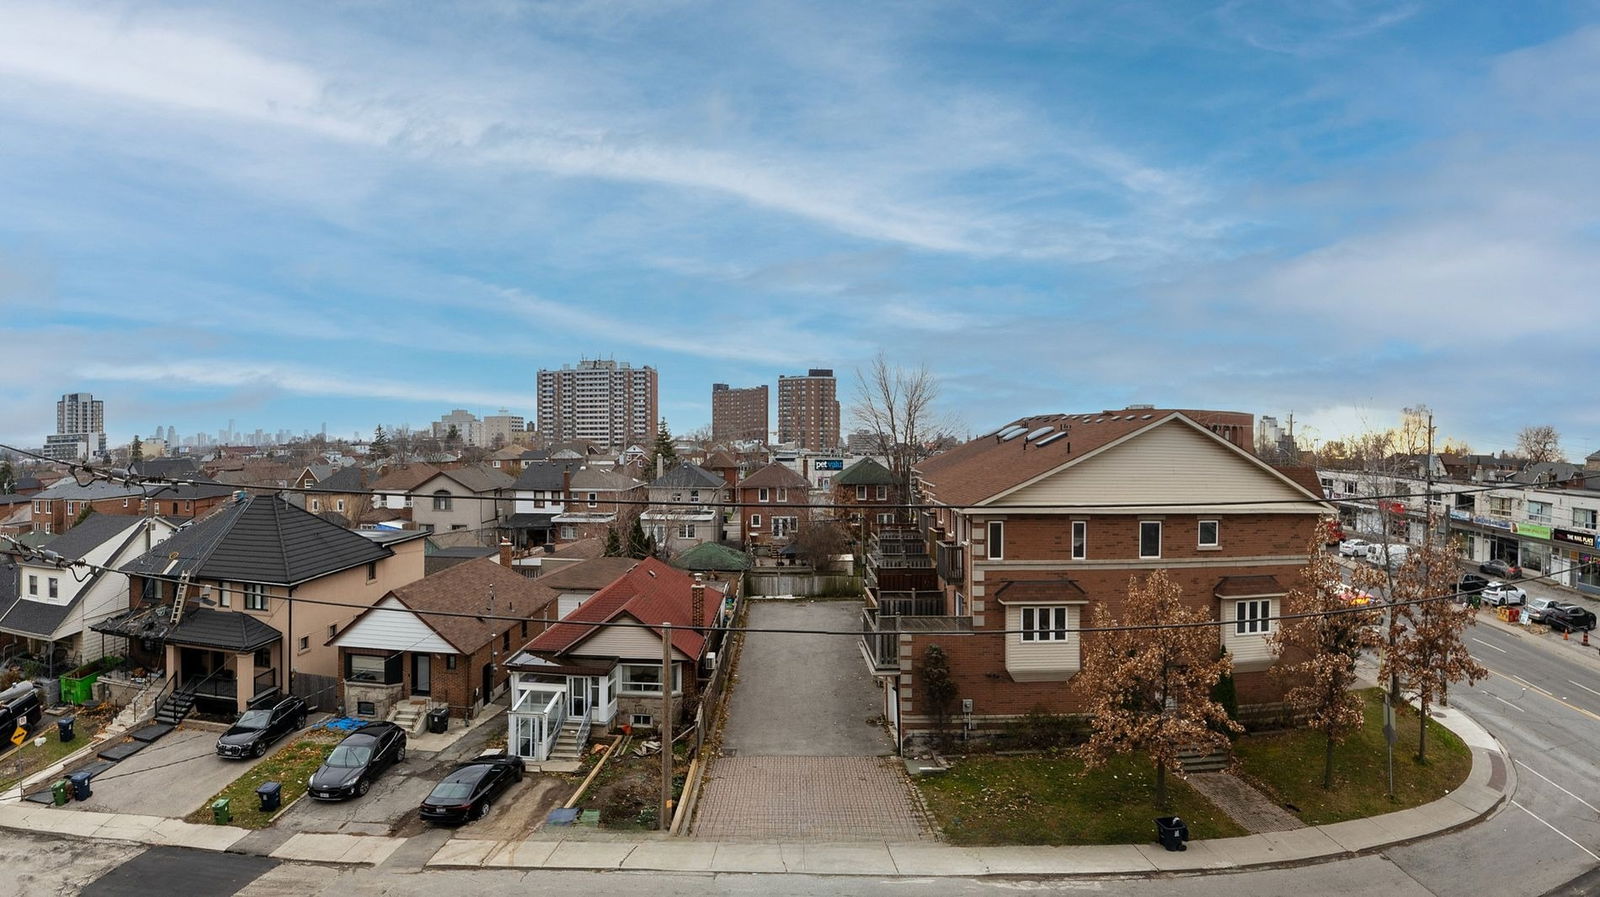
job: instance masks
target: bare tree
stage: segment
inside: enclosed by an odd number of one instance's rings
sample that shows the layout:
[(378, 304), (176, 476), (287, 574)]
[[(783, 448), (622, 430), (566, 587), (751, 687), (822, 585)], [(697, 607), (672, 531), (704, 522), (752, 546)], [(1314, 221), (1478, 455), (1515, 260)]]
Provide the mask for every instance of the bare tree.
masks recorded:
[(1517, 451), (1532, 464), (1565, 461), (1565, 456), (1559, 445), (1560, 433), (1551, 425), (1526, 426), (1517, 434)]
[(1402, 688), (1415, 694), (1420, 705), (1417, 761), (1426, 760), (1426, 727), (1429, 706), (1446, 700), (1449, 685), (1464, 679), (1470, 684), (1488, 676), (1488, 671), (1471, 657), (1464, 643), (1465, 627), (1475, 624), (1475, 609), (1454, 603), (1455, 577), (1460, 558), (1456, 550), (1429, 541), (1422, 546), (1412, 547), (1394, 575), (1391, 596), (1393, 611), (1390, 615), (1389, 649), (1385, 653), (1380, 675), (1396, 678)]
[[(1219, 651), (1219, 634), (1215, 626), (1181, 625), (1215, 622), (1209, 610), (1184, 604), (1181, 588), (1159, 569), (1143, 580), (1131, 578), (1120, 624), (1157, 627), (1089, 633), (1083, 643), (1084, 661), (1076, 683), (1090, 699), (1091, 735), (1079, 752), (1088, 766), (1099, 766), (1117, 754), (1141, 752), (1150, 756), (1156, 772), (1156, 804), (1167, 807), (1166, 772), (1179, 770), (1179, 750), (1191, 747), (1218, 749), (1227, 746), (1227, 733), (1243, 731), (1211, 695), (1219, 679), (1231, 669), (1231, 660)], [(1094, 628), (1116, 627), (1120, 623), (1102, 606), (1096, 606)]]
[(1331, 536), (1331, 527), (1325, 524), (1307, 548), (1311, 559), (1298, 584), (1285, 597), (1281, 624), (1269, 638), (1275, 651), (1287, 661), (1273, 667), (1272, 675), (1289, 684), (1284, 700), (1295, 713), (1306, 718), (1307, 726), (1325, 735), (1323, 789), (1333, 788), (1334, 747), (1364, 722), (1364, 701), (1352, 690), (1357, 681), (1356, 662), (1364, 651), (1376, 649), (1382, 641), (1378, 630), (1380, 615), (1367, 598), (1348, 589), (1341, 580), (1341, 566), (1322, 546)]
[(857, 425), (872, 435), (873, 450), (884, 457), (900, 492), (898, 501), (910, 500), (912, 467), (931, 453), (930, 443), (935, 436), (953, 428), (937, 414), (933, 407), (940, 394), (939, 381), (924, 365), (909, 370), (890, 364), (881, 350), (865, 372), (857, 368), (856, 400), (851, 410), (852, 418)]
[(830, 572), (839, 557), (848, 551), (850, 537), (843, 524), (836, 520), (819, 517), (811, 517), (800, 524), (792, 539), (797, 560), (821, 572)]

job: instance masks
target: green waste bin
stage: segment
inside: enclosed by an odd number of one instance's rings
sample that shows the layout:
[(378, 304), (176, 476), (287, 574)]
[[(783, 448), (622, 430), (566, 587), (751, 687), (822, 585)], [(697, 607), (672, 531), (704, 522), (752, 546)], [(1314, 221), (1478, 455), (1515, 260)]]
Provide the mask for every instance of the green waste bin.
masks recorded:
[(51, 791), (53, 804), (57, 806), (64, 806), (68, 801), (70, 793), (70, 785), (69, 781), (65, 779), (61, 779), (51, 784)]
[(231, 823), (231, 812), (230, 799), (226, 798), (218, 798), (211, 806), (214, 824), (225, 825)]

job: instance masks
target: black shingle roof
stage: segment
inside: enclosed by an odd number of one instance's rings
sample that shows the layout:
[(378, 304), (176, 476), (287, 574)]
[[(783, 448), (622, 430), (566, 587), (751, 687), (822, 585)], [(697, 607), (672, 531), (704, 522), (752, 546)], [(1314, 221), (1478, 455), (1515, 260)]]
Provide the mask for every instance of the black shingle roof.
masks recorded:
[(173, 579), (188, 571), (201, 578), (290, 586), (392, 556), (394, 551), (271, 496), (248, 496), (224, 507), (215, 514), (186, 527), (151, 552), (121, 567), (122, 572)]
[(575, 461), (558, 462), (554, 461), (543, 461), (525, 465), (515, 482), (514, 488), (520, 490), (559, 491), (563, 486), (563, 474), (567, 471), (576, 471), (582, 466), (581, 462)]
[(727, 485), (723, 478), (695, 464), (685, 461), (668, 471), (648, 485), (652, 488), (721, 488)]
[(276, 629), (248, 614), (222, 611), (201, 607), (188, 611), (166, 637), (167, 643), (195, 646), (242, 653), (256, 650), (277, 642), (283, 637)]

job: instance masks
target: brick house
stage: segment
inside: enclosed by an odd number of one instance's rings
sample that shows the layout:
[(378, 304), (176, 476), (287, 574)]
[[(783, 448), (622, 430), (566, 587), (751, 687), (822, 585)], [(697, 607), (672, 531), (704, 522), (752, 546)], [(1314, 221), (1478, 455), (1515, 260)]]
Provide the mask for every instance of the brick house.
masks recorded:
[(81, 486), (70, 477), (61, 479), (32, 497), (34, 532), (60, 534), (70, 530), (87, 509), (97, 514), (126, 515), (151, 514), (181, 519), (201, 517), (228, 500), (234, 491), (230, 487), (196, 475), (194, 484), (163, 484), (127, 485), (99, 480)]
[(770, 545), (785, 542), (810, 515), (809, 484), (806, 478), (781, 463), (773, 462), (741, 479), (735, 488), (736, 501), (739, 505), (740, 534), (747, 545)]
[(832, 479), (830, 486), (830, 503), (835, 504), (834, 517), (852, 523), (852, 528), (860, 532), (870, 532), (877, 526), (896, 522), (898, 506), (902, 503), (901, 491), (891, 471), (872, 458), (861, 458)]
[(695, 576), (648, 557), (585, 600), (553, 626), (527, 644), (506, 666), (512, 671), (512, 701), (508, 719), (508, 750), (533, 762), (562, 758), (555, 748), (584, 744), (591, 726), (655, 728), (662, 706), (663, 642), (658, 625), (672, 623), (670, 692), (674, 714), (681, 714), (695, 699), (708, 641), (700, 627), (722, 625), (723, 594)]
[(554, 615), (556, 591), (500, 565), (494, 558), (482, 558), (457, 565), (392, 590), (326, 643), (338, 650), (342, 697), (346, 713), (360, 718), (384, 719), (402, 702), (431, 706), (445, 706), (458, 718), (469, 718), (491, 700), (506, 683), (508, 675), (503, 663), (529, 639), (544, 631), (544, 620)]
[(1243, 413), (1132, 408), (1099, 413), (1026, 417), (922, 463), (915, 470), (922, 501), (935, 507), (923, 513), (919, 534), (933, 562), (933, 590), (869, 592), (861, 648), (885, 690), (885, 712), (902, 740), (927, 735), (933, 716), (922, 702), (915, 672), (929, 644), (945, 649), (960, 701), (971, 701), (970, 713), (958, 714), (976, 732), (990, 731), (1031, 711), (1078, 713), (1087, 705), (1071, 685), (1080, 665), (1080, 628), (1098, 604), (1118, 614), (1131, 578), (1165, 569), (1192, 603), (1216, 615), (1223, 645), (1233, 656), (1240, 706), (1269, 706), (1281, 698), (1266, 672), (1276, 660), (1267, 643), (1282, 598), (1307, 562), (1306, 545), (1329, 508), (1317, 491), (1261, 462), (1249, 449), (1253, 417)]

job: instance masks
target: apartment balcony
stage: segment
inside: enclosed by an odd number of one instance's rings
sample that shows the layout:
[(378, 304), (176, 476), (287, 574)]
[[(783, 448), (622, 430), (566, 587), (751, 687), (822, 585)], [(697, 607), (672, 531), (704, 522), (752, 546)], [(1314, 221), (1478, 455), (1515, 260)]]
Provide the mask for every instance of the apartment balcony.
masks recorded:
[(939, 579), (947, 584), (962, 586), (965, 580), (965, 547), (950, 541), (939, 541), (935, 547), (935, 566)]
[[(895, 674), (901, 671), (900, 638), (901, 634), (971, 632), (971, 618), (936, 615), (884, 615), (871, 606), (862, 611), (862, 633), (859, 646), (871, 672), (875, 675)], [(942, 613), (944, 600), (940, 594), (937, 609)], [(924, 607), (935, 608), (931, 602)]]

